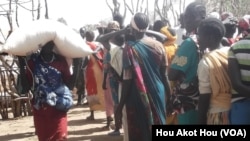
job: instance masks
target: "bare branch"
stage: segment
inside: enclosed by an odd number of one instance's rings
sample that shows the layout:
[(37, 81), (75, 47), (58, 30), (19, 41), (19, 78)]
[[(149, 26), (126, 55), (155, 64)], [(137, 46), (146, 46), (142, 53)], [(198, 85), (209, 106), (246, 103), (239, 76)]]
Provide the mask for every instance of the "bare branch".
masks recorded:
[(45, 18), (48, 19), (49, 19), (48, 10), (48, 5), (47, 0), (44, 0), (45, 4)]
[[(8, 12), (7, 16), (10, 28), (10, 30), (7, 37), (10, 37), (8, 36), (12, 33), (13, 29), (13, 25), (12, 20), (11, 12)], [(11, 5), (12, 1), (13, 0), (10, 0), (9, 3), (9, 11), (12, 11), (12, 3)]]
[(125, 19), (127, 11), (127, 9), (125, 5), (126, 5), (126, 4), (125, 0), (124, 1), (124, 10), (123, 19)]
[(137, 12), (138, 12), (140, 0), (137, 0), (136, 11)]
[(8, 11), (1, 5), (0, 4), (0, 8), (4, 10), (4, 12)]
[(110, 9), (112, 14), (114, 13), (114, 11), (110, 4), (109, 5), (108, 0), (106, 0), (106, 3), (109, 8)]
[[(31, 2), (31, 0), (23, 2), (18, 2), (18, 4), (23, 4)], [(9, 5), (9, 3), (2, 3), (4, 4), (0, 4), (0, 6)], [(11, 1), (11, 4), (15, 4), (16, 3)]]
[[(174, 6), (173, 6), (173, 3), (172, 0), (170, 0), (170, 9), (171, 9), (173, 15), (174, 21), (175, 23), (174, 24), (176, 25), (176, 20), (177, 19), (175, 14), (176, 14), (174, 10)], [(169, 24), (171, 24), (169, 23)], [(170, 26), (171, 26), (171, 25)]]
[(159, 15), (162, 20), (163, 18), (162, 13), (159, 11), (161, 11), (158, 4), (159, 4), (159, 1), (157, 0), (155, 0), (155, 10), (158, 15)]
[[(31, 11), (32, 11), (32, 10), (33, 9), (29, 9), (25, 7), (21, 4), (17, 3), (17, 5), (26, 10)], [(37, 10), (33, 10), (34, 11), (35, 11)]]
[(16, 4), (15, 3), (16, 9), (15, 14), (17, 15), (15, 17), (17, 26), (19, 27), (18, 16), (18, 4), (17, 6), (18, 0), (15, 0)]
[(133, 13), (134, 13), (135, 9), (134, 6), (134, 2), (133, 1), (135, 0), (131, 0), (131, 5)]
[(169, 10), (168, 1), (166, 0), (163, 1), (161, 12), (162, 10), (162, 15), (161, 19), (164, 20), (168, 18), (167, 10), (168, 11)]
[(155, 0), (154, 5), (154, 10), (153, 21), (155, 21), (156, 17), (156, 13), (157, 15), (156, 10), (156, 4), (157, 0)]
[(34, 21), (34, 0), (32, 0), (32, 12), (31, 10), (32, 16), (32, 21)]
[(183, 13), (185, 8), (186, 2), (186, 0), (184, 0), (183, 7)]
[(144, 0), (142, 0), (140, 6), (140, 12), (144, 11), (143, 10), (143, 6)]
[(22, 4), (33, 2), (31, 1), (33, 0), (28, 0), (30, 1), (23, 1), (17, 3)]
[(1, 34), (5, 41), (6, 41), (6, 39), (1, 29), (0, 30)]
[(119, 12), (120, 11), (120, 7), (121, 5), (119, 1), (117, 7), (118, 11), (116, 12)]
[(222, 10), (224, 5), (224, 1), (222, 0), (220, 1), (219, 12), (220, 13), (222, 13)]
[(119, 13), (120, 8), (120, 4), (117, 0), (113, 0), (114, 10), (112, 14), (113, 15)]
[[(133, 8), (132, 10), (126, 2), (126, 0), (124, 0), (125, 7), (130, 11), (133, 16), (134, 14)], [(133, 6), (132, 5), (132, 7), (133, 7)]]
[(38, 8), (37, 13), (37, 20), (40, 19), (40, 12), (41, 4), (40, 0), (38, 0), (38, 6), (37, 10)]
[(132, 0), (130, 1), (131, 5), (132, 8), (131, 8), (133, 12), (132, 12), (133, 14), (135, 10), (134, 7), (134, 2), (133, 1), (135, 0)]

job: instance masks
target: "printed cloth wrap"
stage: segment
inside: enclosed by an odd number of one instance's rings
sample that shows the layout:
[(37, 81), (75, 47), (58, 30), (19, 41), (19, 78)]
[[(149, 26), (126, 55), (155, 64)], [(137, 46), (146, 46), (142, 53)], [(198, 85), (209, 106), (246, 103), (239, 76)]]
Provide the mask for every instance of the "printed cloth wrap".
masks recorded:
[(36, 109), (40, 109), (42, 104), (46, 103), (47, 104), (51, 106), (55, 106), (56, 109), (67, 112), (72, 106), (73, 104), (73, 100), (71, 92), (67, 86), (63, 83), (61, 75), (61, 72), (54, 68), (55, 67), (50, 66), (42, 61), (40, 57), (36, 57), (32, 59), (35, 63), (34, 76), (34, 99), (35, 101), (34, 106)]

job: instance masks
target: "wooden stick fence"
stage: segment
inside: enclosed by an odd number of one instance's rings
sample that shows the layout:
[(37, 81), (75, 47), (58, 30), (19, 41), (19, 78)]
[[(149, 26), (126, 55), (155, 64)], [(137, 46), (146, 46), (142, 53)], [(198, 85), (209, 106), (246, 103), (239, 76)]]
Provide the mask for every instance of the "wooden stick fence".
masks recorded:
[(22, 95), (18, 92), (18, 81), (19, 70), (18, 63), (17, 59), (13, 56), (0, 56), (0, 107), (0, 114), (3, 120), (9, 119), (10, 117), (9, 116), (11, 112), (14, 115), (11, 117), (15, 118), (23, 116), (28, 116), (32, 115), (31, 104), (30, 105), (31, 94), (29, 93)]

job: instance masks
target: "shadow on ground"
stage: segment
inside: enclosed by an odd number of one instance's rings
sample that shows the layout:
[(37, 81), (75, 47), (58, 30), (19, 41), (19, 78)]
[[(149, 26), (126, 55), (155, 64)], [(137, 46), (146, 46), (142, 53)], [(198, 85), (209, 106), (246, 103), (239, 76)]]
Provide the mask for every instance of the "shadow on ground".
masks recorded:
[(6, 141), (18, 139), (24, 139), (30, 137), (35, 136), (34, 132), (29, 132), (25, 133), (15, 134), (10, 134), (2, 136), (0, 136), (0, 141)]
[(73, 137), (69, 138), (68, 141), (122, 141), (123, 139), (123, 137), (121, 136), (115, 136), (99, 135), (89, 135), (91, 136), (87, 136)]
[(71, 126), (80, 126), (88, 124), (103, 124), (101, 123), (105, 124), (106, 120), (107, 119), (96, 119), (92, 121), (89, 121), (85, 119), (75, 119), (77, 120), (72, 120), (68, 121), (68, 125)]

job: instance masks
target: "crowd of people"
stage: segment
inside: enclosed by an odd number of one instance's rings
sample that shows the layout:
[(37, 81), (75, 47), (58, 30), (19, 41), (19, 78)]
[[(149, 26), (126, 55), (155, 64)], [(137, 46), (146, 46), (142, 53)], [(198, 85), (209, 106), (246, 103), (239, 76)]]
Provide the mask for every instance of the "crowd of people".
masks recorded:
[[(81, 28), (80, 33), (82, 37), (95, 53), (85, 58), (75, 58), (73, 62), (73, 76), (71, 75), (66, 61), (60, 56), (53, 53), (53, 40), (45, 45), (39, 53), (28, 62), (27, 76), (34, 94), (33, 104), (35, 129), (40, 141), (67, 140), (67, 110), (63, 111), (55, 105), (54, 94), (63, 89), (66, 94), (68, 89), (77, 88), (78, 99), (77, 105), (83, 104), (82, 100), (86, 97), (90, 110), (90, 114), (85, 120), (95, 120), (94, 112), (98, 110), (106, 111), (107, 125), (102, 129), (109, 130), (113, 120), (116, 127), (107, 135), (114, 136), (121, 135), (120, 130), (124, 130), (124, 141), (150, 141), (152, 137), (152, 125), (192, 125), (196, 124), (209, 125), (250, 124), (250, 100), (248, 94), (250, 90), (250, 33), (250, 15), (243, 15), (241, 19), (236, 17), (231, 13), (227, 11), (218, 15), (206, 13), (206, 7), (200, 3), (194, 2), (189, 4), (181, 15), (181, 26), (186, 32), (182, 35), (177, 34), (176, 29), (171, 27), (167, 21), (157, 20), (151, 26), (148, 16), (142, 12), (134, 14), (129, 25), (125, 26), (121, 15), (116, 14), (107, 26), (98, 26), (98, 36), (92, 31), (87, 31)], [(70, 98), (62, 101), (69, 104)]]

